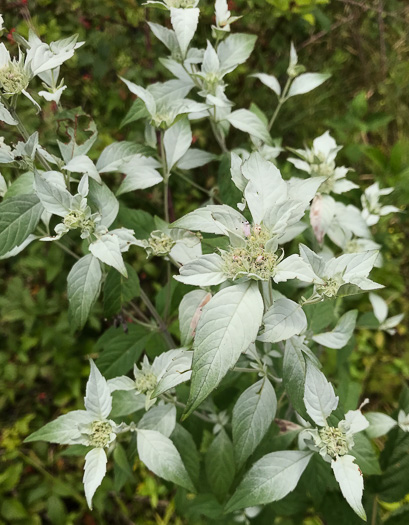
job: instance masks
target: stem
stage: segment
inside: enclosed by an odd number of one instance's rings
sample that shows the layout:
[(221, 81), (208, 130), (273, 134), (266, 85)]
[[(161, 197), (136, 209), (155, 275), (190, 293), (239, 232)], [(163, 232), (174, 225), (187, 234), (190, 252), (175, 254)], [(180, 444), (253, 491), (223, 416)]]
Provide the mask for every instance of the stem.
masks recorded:
[(164, 133), (165, 132), (161, 131), (160, 136), (160, 155), (162, 163), (163, 172), (164, 192), (164, 214), (165, 220), (168, 224), (169, 222), (169, 175), (170, 175), (167, 164), (165, 151), (164, 146)]
[(223, 153), (228, 153), (229, 151), (226, 146), (224, 137), (218, 133), (217, 126), (217, 122), (216, 124), (215, 118), (210, 115), (210, 122), (211, 126), (214, 136), (220, 147)]
[(273, 302), (272, 288), (271, 279), (268, 280), (270, 281), (261, 281), (261, 292), (263, 297), (265, 310), (266, 311), (272, 306)]
[(286, 83), (281, 96), (280, 95), (279, 100), (276, 108), (272, 117), (269, 122), (268, 127), (268, 131), (270, 131), (280, 111), (282, 106), (285, 102), (287, 99), (286, 97), (293, 79), (289, 76)]
[[(175, 405), (185, 409), (187, 405), (183, 403), (176, 400), (171, 397), (166, 395), (167, 394), (162, 394), (160, 397), (166, 401), (175, 404)], [(191, 413), (200, 419), (206, 422), (214, 424), (214, 421), (209, 418), (204, 414), (201, 413), (197, 411), (194, 411)]]
[(163, 334), (163, 338), (164, 337), (170, 349), (176, 348), (176, 345), (171, 335), (168, 330), (166, 325), (162, 318), (157, 311), (155, 307), (150, 300), (146, 293), (141, 289), (140, 296), (142, 300), (154, 318)]

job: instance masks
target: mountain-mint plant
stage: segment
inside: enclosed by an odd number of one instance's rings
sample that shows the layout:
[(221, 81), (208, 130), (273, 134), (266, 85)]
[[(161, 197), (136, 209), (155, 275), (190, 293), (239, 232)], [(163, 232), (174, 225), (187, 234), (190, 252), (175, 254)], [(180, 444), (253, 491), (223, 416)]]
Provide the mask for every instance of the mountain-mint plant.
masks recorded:
[[(409, 432), (407, 405), (395, 416), (357, 410), (361, 393), (338, 381), (339, 397), (321, 369), (324, 356), (334, 348), (344, 360), (354, 349), (358, 313), (352, 296), (369, 292), (378, 328), (391, 335), (403, 316), (388, 317), (387, 292), (368, 275), (383, 263), (372, 228), (381, 217), (398, 209), (378, 201), (393, 190), (379, 188), (378, 182), (365, 189), (359, 208), (359, 186), (349, 178), (352, 168), (336, 165), (340, 148), (327, 130), (302, 148), (287, 148), (298, 157), (285, 158), (286, 145), (275, 137), (274, 125), (286, 100), (319, 88), (329, 77), (327, 73), (305, 72), (293, 44), (289, 45), (289, 63), (284, 84), (268, 71), (251, 75), (265, 89), (266, 107), (275, 105), (271, 115), (252, 105), (248, 109), (229, 99), (229, 74), (248, 59), (257, 43), (255, 36), (234, 31), (240, 16), (231, 13), (226, 0), (216, 0), (214, 22), (200, 32), (209, 40), (200, 41), (197, 24), (205, 24), (198, 0), (147, 1), (148, 9), (158, 9), (165, 25), (149, 22), (150, 30), (164, 45), (167, 56), (159, 60), (172, 79), (142, 87), (136, 79), (120, 78), (136, 98), (123, 122), (127, 127), (142, 125), (145, 142), (116, 141), (98, 153), (96, 125), (90, 120), (81, 140), (76, 117), (68, 117), (67, 142), (58, 141), (51, 147), (42, 146), (39, 133), (27, 130), (19, 114), (23, 95), (31, 100), (38, 111), (51, 102), (63, 109), (65, 84), (59, 77), (64, 64), (82, 44), (74, 36), (47, 45), (31, 31), (28, 40), (16, 35), (18, 59), (0, 43), (0, 120), (17, 135), (14, 143), (0, 142), (0, 160), (4, 174), (0, 176), (0, 258), (14, 258), (32, 242), (55, 243), (73, 261), (67, 277), (68, 308), (73, 329), (82, 329), (102, 292), (104, 313), (114, 324), (96, 343), (85, 399), (85, 409), (65, 413), (27, 437), (26, 442), (41, 441), (76, 446), (85, 455), (84, 488), (89, 508), (105, 475), (111, 476), (111, 465), (117, 461), (116, 447), (124, 446), (131, 473), (136, 456), (151, 471), (176, 487), (178, 511), (184, 516), (194, 512), (210, 522), (271, 523), (283, 508), (273, 503), (294, 496), (305, 502), (304, 511), (321, 513), (322, 496), (343, 497), (362, 520), (369, 511), (375, 524), (377, 491), (375, 481), (364, 492), (364, 475), (382, 474), (378, 459), (380, 448), (369, 441), (390, 432)], [(202, 205), (174, 220), (173, 179), (185, 185), (186, 195), (193, 186), (206, 196)], [(135, 268), (135, 257), (158, 266), (167, 278), (164, 288), (155, 295), (147, 282), (141, 287)], [(226, 203), (217, 188), (205, 189), (195, 181), (195, 171), (209, 163), (208, 172), (226, 171), (229, 199)], [(139, 208), (145, 190), (154, 187), (163, 194), (155, 217)], [(192, 146), (197, 129), (208, 133), (206, 151)]]

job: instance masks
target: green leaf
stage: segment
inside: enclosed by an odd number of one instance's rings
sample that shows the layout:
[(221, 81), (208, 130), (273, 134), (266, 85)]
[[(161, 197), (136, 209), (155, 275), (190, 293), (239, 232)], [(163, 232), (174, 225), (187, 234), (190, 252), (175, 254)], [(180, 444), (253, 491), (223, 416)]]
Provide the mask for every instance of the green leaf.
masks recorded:
[(0, 256), (5, 254), (15, 247), (20, 245), (36, 228), (42, 213), (43, 207), (36, 195), (30, 194), (25, 194), (9, 198), (0, 204)]
[(378, 483), (377, 490), (379, 497), (382, 501), (391, 502), (401, 501), (409, 491), (409, 477), (407, 473), (409, 470), (409, 434), (404, 432), (401, 429), (397, 428), (390, 431), (385, 447), (380, 456), (380, 462), (383, 474)]
[(142, 210), (136, 210), (127, 208), (121, 205), (119, 210), (118, 219), (122, 226), (134, 230), (135, 236), (138, 239), (149, 239), (150, 234), (153, 230), (157, 229), (155, 225), (154, 219), (152, 215)]
[(263, 313), (263, 301), (256, 282), (248, 282), (224, 288), (220, 291), (205, 305), (197, 327), (194, 348), (193, 368), (190, 394), (185, 414), (185, 418), (216, 388), (229, 369), (233, 367), (241, 355), (255, 339), (260, 325)]
[(170, 438), (179, 452), (190, 477), (194, 483), (196, 485), (199, 480), (200, 466), (200, 457), (194, 440), (191, 434), (183, 427), (179, 424), (177, 422), (175, 428)]
[(125, 450), (121, 444), (116, 443), (115, 448), (113, 453), (114, 465), (114, 473), (115, 477), (114, 486), (116, 491), (120, 491), (126, 481), (133, 480), (134, 475), (130, 464), (127, 456)]
[(358, 433), (353, 436), (354, 441), (354, 445), (350, 452), (350, 454), (356, 458), (356, 462), (361, 469), (364, 475), (380, 475), (381, 471), (378, 459), (374, 449), (370, 440), (362, 433)]
[(138, 120), (147, 118), (149, 117), (149, 113), (146, 108), (145, 104), (142, 99), (138, 98), (138, 99), (134, 101), (131, 107), (126, 115), (120, 124), (120, 128), (121, 128), (130, 123)]
[(69, 311), (71, 322), (72, 320), (74, 330), (83, 328), (89, 315), (91, 309), (98, 297), (102, 278), (102, 274), (99, 261), (93, 255), (88, 254), (77, 261), (72, 268), (67, 277), (68, 289)]
[(104, 286), (104, 315), (107, 317), (111, 317), (119, 313), (123, 305), (129, 302), (134, 298), (139, 296), (140, 290), (139, 278), (135, 270), (128, 263), (124, 263), (128, 273), (128, 279), (124, 278), (121, 274), (114, 269), (110, 269), (107, 275)]
[(235, 468), (233, 446), (226, 432), (223, 428), (215, 438), (206, 452), (205, 463), (206, 474), (212, 491), (217, 496), (219, 500), (223, 500), (226, 494), (227, 494), (235, 476)]
[(158, 432), (153, 430), (138, 430), (137, 435), (137, 446), (140, 459), (153, 473), (160, 477), (183, 487), (190, 491), (195, 492), (195, 489), (178, 451), (170, 439)]
[(313, 454), (312, 452), (304, 451), (282, 451), (268, 454), (255, 463), (245, 476), (232, 497), (226, 505), (226, 512), (232, 512), (239, 509), (257, 505), (267, 504), (281, 499), (294, 490), (301, 476), (308, 464)]
[(306, 413), (305, 407), (303, 399), (304, 395), (306, 367), (305, 359), (302, 351), (296, 343), (295, 338), (286, 341), (283, 365), (283, 384), (290, 401), (299, 414), (305, 417)]
[(96, 362), (98, 367), (103, 374), (108, 379), (127, 374), (131, 369), (142, 353), (152, 333), (142, 326), (133, 325), (129, 325), (127, 334), (120, 328), (111, 327), (97, 342), (96, 349), (103, 349), (103, 350)]
[(240, 469), (247, 459), (254, 451), (265, 435), (275, 416), (277, 405), (277, 401), (275, 391), (268, 379), (264, 378), (255, 383), (242, 393), (233, 409), (233, 415), (232, 424), (234, 451), (237, 466)]

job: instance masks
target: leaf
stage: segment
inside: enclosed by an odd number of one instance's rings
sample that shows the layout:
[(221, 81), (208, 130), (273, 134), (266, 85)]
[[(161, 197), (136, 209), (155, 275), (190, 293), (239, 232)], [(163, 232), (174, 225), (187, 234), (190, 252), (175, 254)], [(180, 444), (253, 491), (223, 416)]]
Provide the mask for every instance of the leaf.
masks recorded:
[(43, 206), (36, 195), (27, 194), (8, 198), (0, 204), (0, 256), (4, 255), (17, 246), (21, 245), (24, 241), (36, 228), (43, 211)]
[(179, 424), (177, 422), (175, 428), (170, 438), (179, 452), (186, 469), (190, 477), (195, 484), (198, 483), (200, 471), (200, 457), (194, 440), (191, 434), (183, 427)]
[(364, 485), (362, 473), (359, 468), (354, 462), (355, 458), (349, 455), (344, 455), (331, 462), (331, 466), (334, 472), (335, 477), (340, 486), (341, 492), (351, 507), (361, 519), (366, 520), (366, 514), (362, 504), (362, 497)]
[(329, 348), (336, 349), (341, 349), (346, 345), (352, 336), (354, 329), (355, 329), (358, 312), (357, 310), (351, 310), (341, 317), (332, 331), (315, 335), (311, 338), (317, 343)]
[(98, 210), (102, 217), (100, 223), (102, 225), (109, 228), (117, 216), (119, 208), (119, 203), (115, 196), (105, 183), (99, 184), (94, 180), (90, 178), (89, 183), (89, 193), (87, 197), (88, 202)]
[(76, 262), (70, 271), (67, 278), (67, 291), (69, 303), (69, 310), (70, 318), (73, 324), (73, 329), (82, 329), (87, 320), (92, 307), (98, 297), (102, 278), (102, 274), (99, 261), (93, 255), (89, 254), (83, 257)]
[(159, 162), (155, 158), (139, 155), (135, 155), (121, 166), (121, 170), (126, 176), (117, 191), (117, 196), (135, 190), (148, 188), (162, 182), (163, 178), (156, 168), (160, 166)]
[(64, 217), (70, 211), (72, 198), (71, 194), (64, 188), (57, 184), (53, 184), (36, 173), (34, 177), (34, 186), (35, 192), (44, 207), (49, 213)]
[(106, 469), (107, 457), (105, 451), (101, 448), (93, 448), (85, 457), (85, 461), (83, 481), (86, 498), (89, 507), (92, 511), (92, 499), (96, 490), (100, 485), (106, 473)]
[(96, 347), (97, 350), (104, 349), (97, 360), (98, 367), (108, 379), (123, 375), (129, 372), (142, 353), (152, 333), (144, 327), (130, 324), (126, 333), (120, 328), (111, 327), (98, 341)]
[(261, 140), (267, 144), (271, 144), (272, 142), (271, 137), (267, 128), (264, 122), (256, 115), (252, 112), (248, 110), (244, 109), (240, 109), (232, 112), (226, 118), (230, 123), (233, 127), (249, 134), (256, 137)]
[(52, 422), (48, 423), (27, 437), (23, 442), (43, 441), (61, 444), (72, 444), (77, 443), (81, 435), (79, 428), (79, 424), (86, 424), (92, 422), (92, 416), (84, 410), (76, 410), (60, 416)]
[(90, 375), (86, 387), (86, 395), (84, 399), (86, 410), (97, 419), (102, 420), (106, 419), (110, 414), (112, 407), (112, 399), (109, 387), (106, 380), (98, 369), (94, 362), (90, 359), (90, 367), (91, 365)]
[(157, 431), (167, 437), (170, 437), (174, 430), (176, 423), (176, 409), (175, 405), (168, 404), (154, 407), (147, 412), (146, 412), (137, 425), (138, 429), (153, 430)]
[(98, 183), (101, 184), (102, 181), (97, 169), (91, 159), (86, 155), (78, 155), (71, 159), (63, 168), (64, 169), (76, 173), (82, 173), (87, 175)]
[(140, 460), (156, 475), (168, 481), (172, 482), (185, 488), (189, 491), (195, 492), (195, 489), (188, 473), (182, 461), (180, 454), (171, 440), (157, 431), (151, 430), (137, 430), (137, 447)]
[(197, 289), (187, 293), (183, 298), (179, 306), (179, 324), (181, 335), (181, 343), (184, 347), (190, 344), (195, 334), (197, 325), (201, 315), (203, 306), (211, 299), (212, 295), (204, 290)]
[(305, 383), (304, 402), (308, 414), (317, 425), (324, 426), (328, 423), (326, 420), (332, 412), (337, 408), (339, 398), (335, 394), (332, 384), (328, 382), (324, 374), (308, 361), (307, 360)]
[(179, 160), (177, 163), (177, 168), (184, 170), (188, 170), (200, 167), (216, 159), (218, 157), (211, 153), (194, 148), (190, 148)]
[(277, 407), (277, 401), (275, 392), (268, 378), (263, 378), (245, 390), (240, 396), (233, 409), (232, 424), (234, 451), (235, 458), (238, 469), (242, 467), (247, 459), (255, 450), (263, 438), (274, 419)]
[(233, 71), (238, 65), (245, 62), (253, 51), (257, 38), (255, 35), (236, 33), (229, 36), (219, 44), (217, 53), (220, 63), (220, 67), (223, 72), (226, 73)]
[(0, 121), (4, 122), (9, 125), (17, 125), (18, 123), (4, 105), (0, 102)]
[(235, 470), (233, 446), (225, 430), (221, 429), (211, 444), (206, 453), (205, 460), (205, 465), (206, 475), (212, 492), (222, 501), (226, 495), (233, 481), (235, 474)]
[(365, 417), (369, 423), (369, 427), (365, 430), (369, 438), (376, 438), (384, 435), (388, 433), (391, 429), (397, 425), (397, 423), (394, 419), (387, 415), (382, 413), (376, 412), (366, 412)]
[(205, 306), (198, 324), (194, 345), (194, 354), (190, 396), (188, 402), (185, 413), (185, 418), (216, 388), (229, 369), (233, 367), (241, 355), (256, 338), (263, 314), (263, 301), (256, 283), (246, 282), (246, 283), (230, 286), (218, 292)]
[(166, 369), (161, 376), (155, 389), (151, 397), (156, 397), (184, 382), (190, 380), (191, 376), (192, 360), (193, 352), (187, 351), (183, 349), (178, 350), (172, 350), (174, 356), (166, 367)]
[(172, 26), (175, 32), (183, 58), (185, 56), (190, 43), (196, 31), (200, 12), (198, 8), (172, 8), (170, 10), (171, 20)]
[(123, 276), (127, 278), (127, 272), (121, 253), (118, 237), (112, 233), (107, 233), (98, 238), (98, 239), (89, 245), (89, 249), (93, 255), (106, 264), (113, 267), (119, 271)]
[(357, 463), (364, 475), (380, 475), (382, 474), (377, 455), (371, 441), (361, 432), (353, 434), (354, 443), (353, 447), (350, 451), (350, 454), (355, 457)]
[(386, 319), (388, 314), (388, 307), (386, 301), (385, 301), (378, 295), (373, 293), (369, 293), (369, 299), (373, 308), (375, 317), (376, 317), (379, 322), (379, 323), (383, 323)]
[(288, 339), (303, 332), (307, 326), (307, 321), (305, 313), (300, 305), (286, 298), (279, 298), (274, 301), (272, 306), (268, 309), (263, 318), (264, 330), (262, 334), (257, 338), (261, 341), (274, 343)]
[(96, 164), (97, 170), (101, 173), (119, 171), (123, 163), (131, 159), (135, 155), (143, 153), (144, 147), (134, 142), (126, 141), (115, 142), (106, 147), (102, 152)]
[(326, 81), (332, 75), (325, 73), (304, 73), (295, 78), (291, 85), (287, 98), (302, 94), (308, 93)]
[(226, 281), (227, 277), (223, 271), (223, 261), (219, 254), (213, 253), (211, 254), (203, 255), (183, 265), (180, 269), (180, 275), (175, 277), (176, 280), (188, 285), (205, 286), (210, 286), (220, 284), (225, 281)]
[(256, 74), (249, 75), (253, 77), (257, 78), (265, 85), (271, 89), (279, 98), (281, 94), (281, 88), (279, 83), (276, 77), (272, 75), (268, 75), (264, 73), (256, 73)]
[(128, 481), (133, 480), (134, 475), (130, 464), (123, 446), (116, 442), (115, 448), (113, 453), (114, 465), (114, 472), (115, 476), (114, 487), (116, 491), (120, 491), (124, 484)]
[(129, 391), (116, 391), (112, 393), (112, 397), (113, 401), (112, 405), (112, 409), (110, 417), (114, 418), (118, 418), (124, 416), (132, 414), (141, 410), (145, 410), (146, 400), (145, 395), (137, 393), (134, 389)]
[(236, 510), (253, 506), (267, 504), (281, 499), (294, 490), (301, 476), (308, 464), (313, 454), (308, 451), (282, 451), (270, 453), (266, 455), (254, 464), (246, 474), (226, 506), (225, 512), (232, 512)]
[(192, 133), (189, 121), (187, 118), (182, 118), (165, 131), (163, 140), (166, 156), (167, 168), (169, 172), (179, 160), (183, 157), (190, 147), (192, 140)]
[(304, 417), (305, 413), (305, 406), (303, 401), (305, 386), (305, 381), (306, 367), (305, 358), (299, 346), (296, 342), (296, 338), (291, 338), (286, 341), (283, 365), (283, 383), (287, 394), (291, 403), (299, 414)]
[(146, 108), (146, 106), (142, 99), (138, 98), (133, 103), (131, 107), (124, 118), (121, 122), (120, 127), (121, 128), (128, 124), (139, 120), (144, 119), (149, 117), (149, 113)]
[(276, 283), (285, 282), (290, 279), (297, 279), (301, 281), (311, 283), (311, 282), (324, 283), (321, 279), (317, 277), (310, 265), (305, 262), (301, 257), (296, 254), (294, 254), (284, 259), (277, 265), (275, 274), (273, 279)]
[(140, 294), (140, 285), (138, 276), (134, 268), (127, 263), (125, 265), (128, 275), (127, 279), (122, 275), (118, 273), (115, 269), (110, 269), (107, 275), (104, 286), (104, 315), (107, 317), (111, 317), (119, 313), (123, 305), (124, 305)]

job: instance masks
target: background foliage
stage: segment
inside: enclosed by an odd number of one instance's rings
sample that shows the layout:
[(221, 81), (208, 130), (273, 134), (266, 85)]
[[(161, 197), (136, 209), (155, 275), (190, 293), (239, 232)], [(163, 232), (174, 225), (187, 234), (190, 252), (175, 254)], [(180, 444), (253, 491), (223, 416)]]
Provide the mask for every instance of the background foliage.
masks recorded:
[[(21, 443), (30, 431), (55, 418), (61, 410), (81, 407), (83, 387), (88, 370), (87, 356), (97, 357), (102, 345), (95, 344), (100, 334), (115, 322), (106, 318), (101, 306), (96, 306), (84, 332), (72, 334), (67, 314), (66, 275), (72, 263), (56, 246), (35, 243), (19, 257), (2, 262), (0, 266), (0, 407), (3, 417), (0, 434), (0, 519), (4, 523), (86, 523), (201, 524), (212, 520), (193, 514), (177, 500), (166, 484), (153, 477), (136, 461), (133, 473), (121, 468), (120, 456), (95, 499), (95, 512), (91, 515), (86, 506), (81, 487), (81, 459), (75, 456), (75, 446), (68, 451), (41, 443), (29, 448)], [(409, 201), (409, 45), (406, 35), (409, 19), (409, 6), (398, 0), (249, 0), (236, 0), (229, 7), (243, 17), (234, 29), (259, 35), (255, 51), (246, 64), (241, 66), (230, 76), (229, 98), (240, 101), (240, 107), (248, 107), (251, 98), (262, 110), (271, 115), (275, 102), (266, 89), (246, 75), (254, 70), (274, 74), (280, 79), (286, 72), (290, 39), (295, 43), (302, 63), (309, 69), (333, 73), (325, 87), (286, 104), (275, 125), (274, 135), (285, 138), (286, 144), (297, 147), (328, 129), (343, 148), (339, 162), (357, 170), (350, 178), (364, 187), (377, 180), (381, 186), (396, 186), (390, 202), (401, 207)], [(8, 28), (14, 27), (24, 35), (32, 25), (48, 42), (77, 32), (86, 43), (63, 70), (68, 88), (63, 96), (66, 109), (80, 106), (96, 120), (100, 135), (93, 151), (96, 155), (113, 140), (139, 140), (144, 130), (136, 124), (120, 126), (133, 100), (118, 74), (143, 85), (169, 78), (157, 58), (162, 52), (161, 45), (147, 29), (146, 20), (164, 21), (160, 12), (148, 10), (133, 0), (65, 0), (5, 1), (2, 9)], [(409, 380), (409, 336), (404, 322), (393, 337), (363, 328), (358, 332), (352, 348), (326, 354), (325, 371), (346, 391), (353, 392), (353, 405), (360, 395), (371, 398), (371, 410), (394, 411), (403, 384)], [(374, 279), (386, 285), (391, 295), (391, 314), (405, 312), (409, 316), (408, 278), (409, 268), (409, 222), (405, 212), (379, 222), (374, 236), (384, 246), (385, 266), (374, 273)], [(160, 310), (163, 297), (164, 272), (159, 263), (146, 262), (142, 249), (131, 263), (140, 275), (141, 284)], [(45, 145), (55, 137), (55, 107), (51, 103), (36, 117), (28, 104), (24, 122), (28, 129), (39, 128)], [(175, 218), (202, 203), (202, 195), (176, 178), (171, 181)], [(288, 517), (279, 523), (323, 523), (318, 516), (297, 516), (298, 502), (290, 497), (270, 507), (268, 517), (254, 523), (270, 523), (275, 512)], [(209, 189), (217, 184), (221, 195), (226, 198), (225, 171), (210, 164), (199, 172), (197, 182)], [(404, 493), (383, 499), (393, 503), (380, 503), (386, 519), (398, 507), (399, 513), (387, 521), (390, 525), (408, 522)], [(139, 208), (153, 213), (162, 196), (153, 189), (147, 196), (141, 193)], [(327, 500), (323, 507), (327, 523), (341, 523), (335, 501)], [(205, 129), (197, 131), (195, 140), (205, 150), (218, 152)], [(162, 339), (153, 336), (146, 347), (150, 358), (162, 351)], [(353, 303), (362, 314), (371, 310), (366, 294)], [(144, 229), (141, 215), (128, 218), (136, 234)], [(202, 0), (203, 16), (210, 23), (214, 3)], [(352, 512), (341, 515), (345, 523), (354, 523)], [(197, 446), (205, 452), (210, 442), (210, 436)], [(207, 36), (203, 26), (198, 35), (203, 43)], [(404, 389), (402, 403), (407, 404), (408, 393)], [(177, 322), (176, 308), (168, 315)], [(172, 292), (178, 297), (178, 286), (175, 282)], [(134, 480), (122, 490), (126, 478)], [(63, 120), (56, 131), (63, 134)], [(204, 515), (209, 502), (203, 501)], [(189, 430), (195, 434), (192, 420)]]

